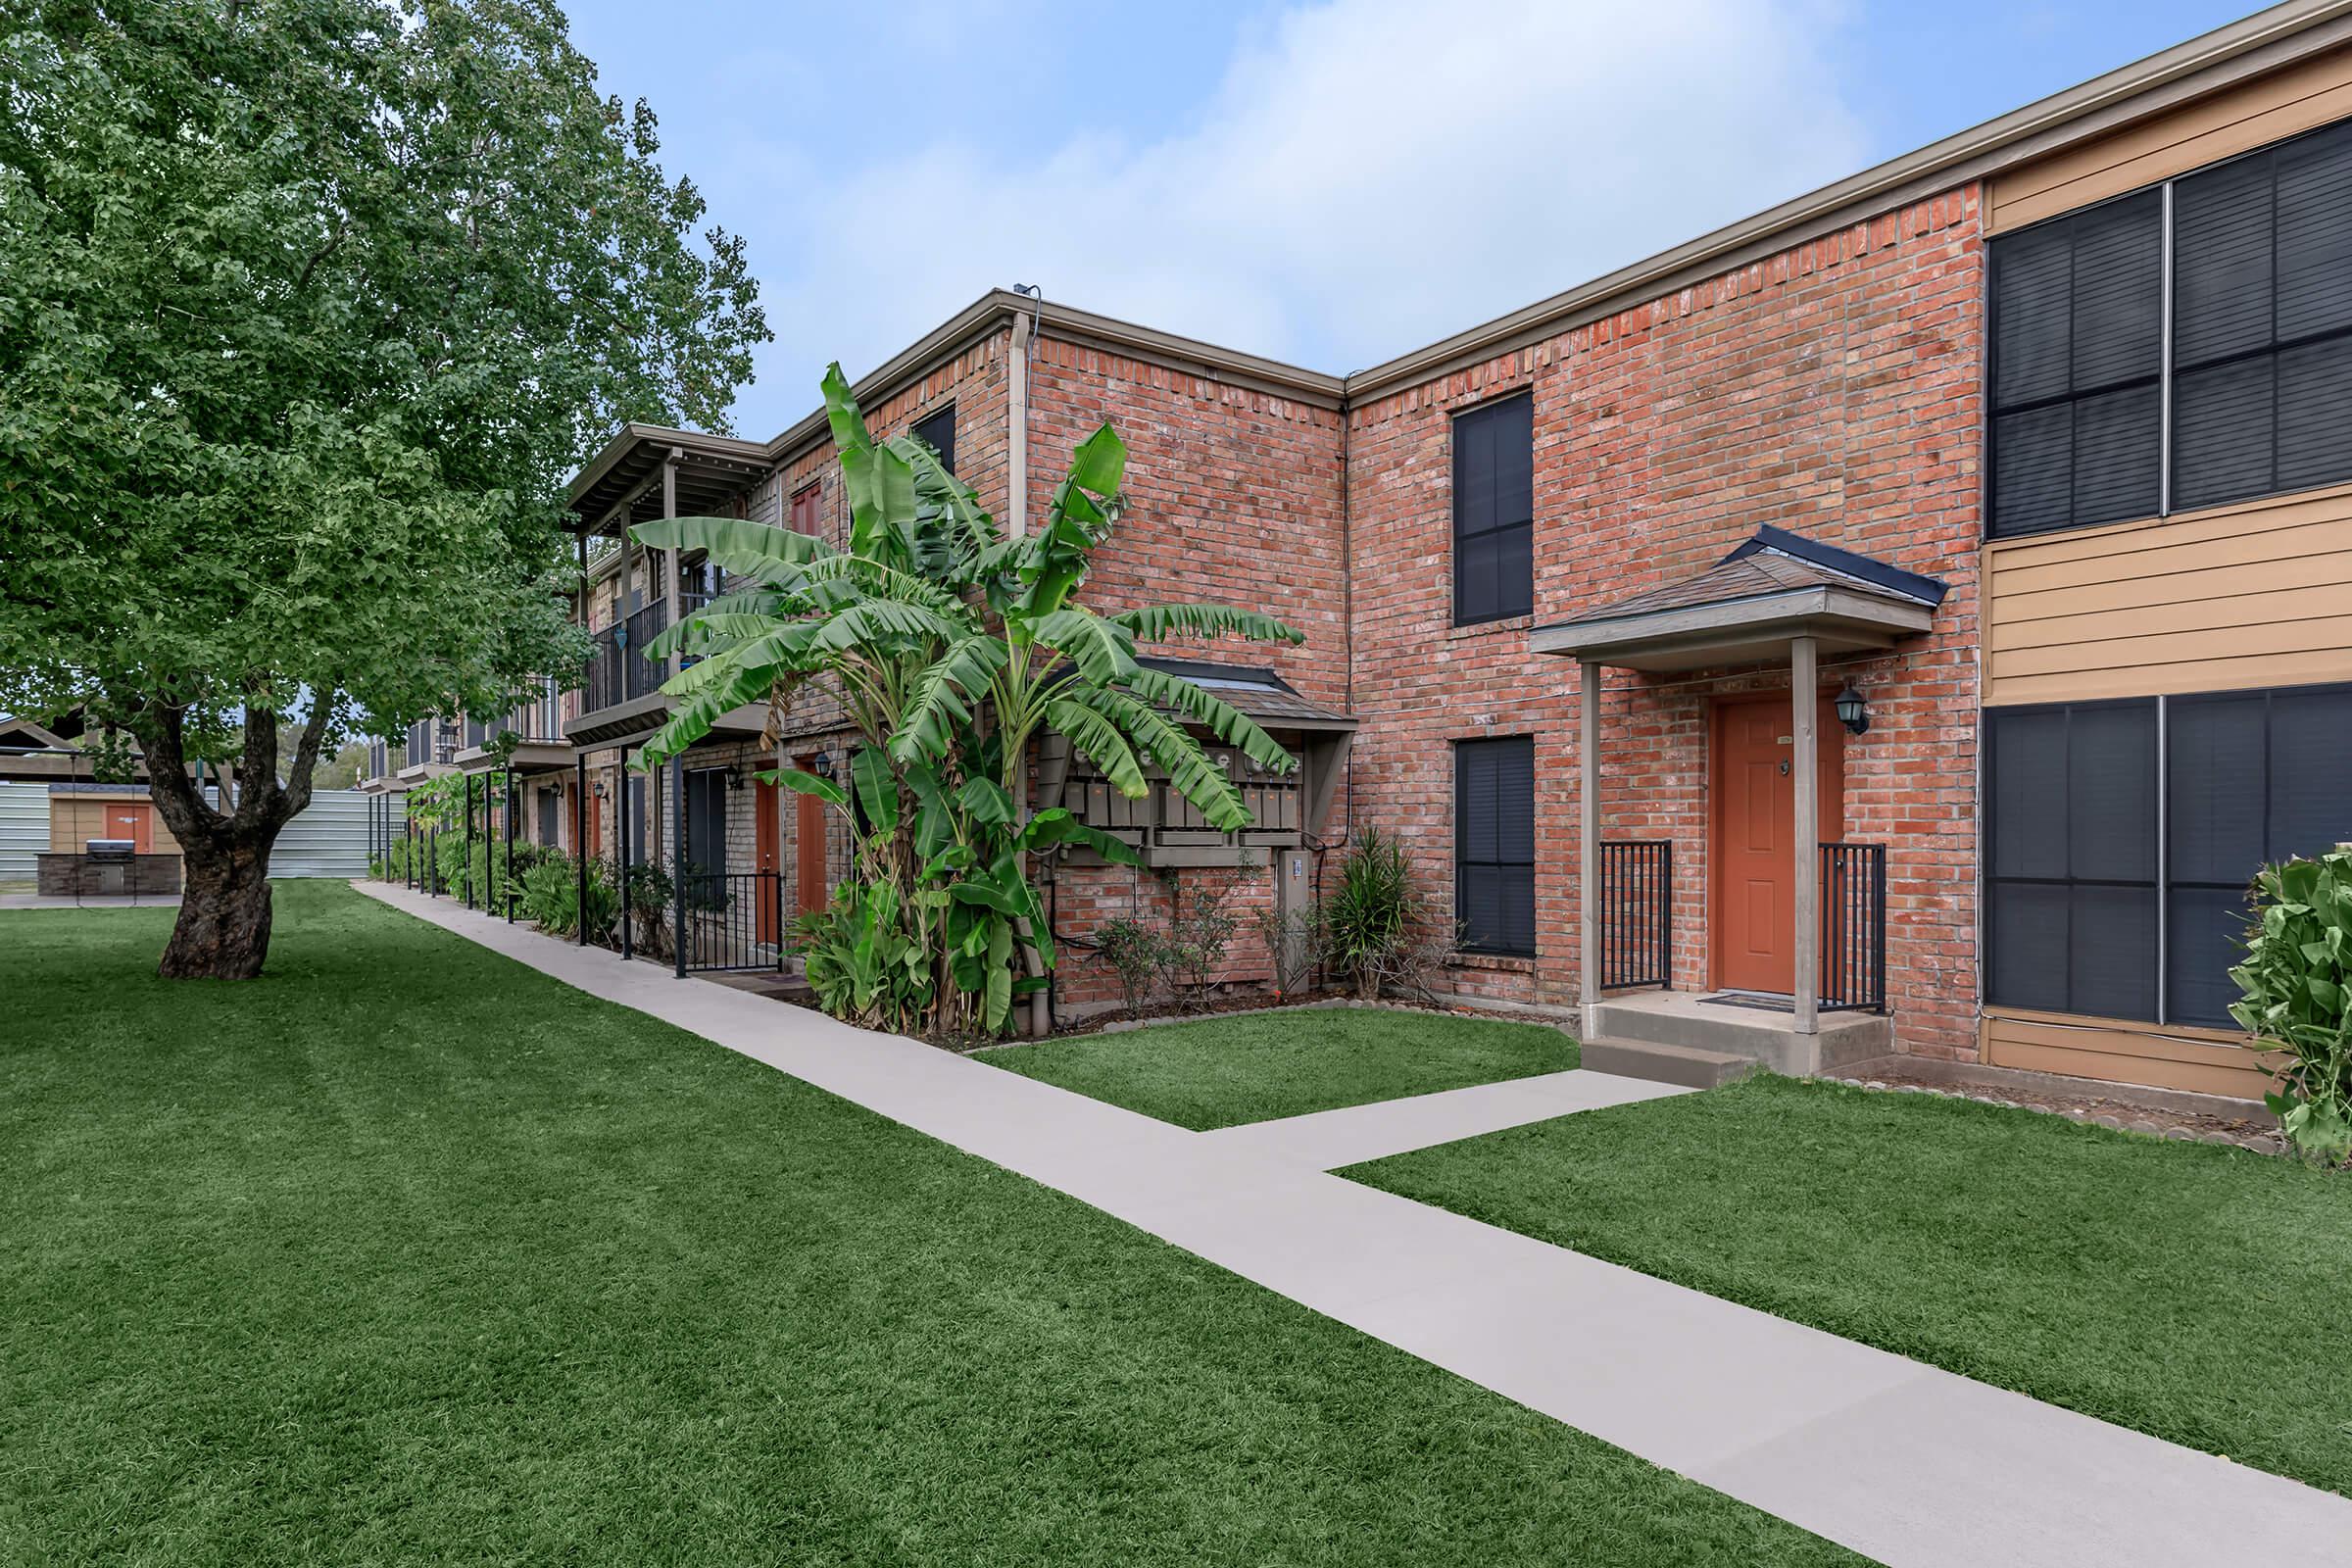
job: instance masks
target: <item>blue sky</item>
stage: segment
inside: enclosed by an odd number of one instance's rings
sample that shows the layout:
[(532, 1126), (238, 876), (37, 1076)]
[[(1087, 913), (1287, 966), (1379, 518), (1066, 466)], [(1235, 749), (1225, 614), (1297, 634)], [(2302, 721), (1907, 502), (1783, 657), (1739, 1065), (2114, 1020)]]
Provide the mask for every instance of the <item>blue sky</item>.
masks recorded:
[(992, 286), (1034, 281), (1055, 300), (1337, 373), (1372, 365), (2231, 20), (2242, 7), (2173, 0), (1946, 4), (1806, 0), (1196, 0), (1175, 4), (906, 0), (895, 6), (762, 4), (755, 0), (571, 0), (572, 30), (613, 93), (650, 98), (662, 123), (662, 163), (704, 188), (715, 221), (746, 236), (774, 332), (734, 413), (738, 432), (763, 439), (809, 411), (827, 359), (860, 374)]

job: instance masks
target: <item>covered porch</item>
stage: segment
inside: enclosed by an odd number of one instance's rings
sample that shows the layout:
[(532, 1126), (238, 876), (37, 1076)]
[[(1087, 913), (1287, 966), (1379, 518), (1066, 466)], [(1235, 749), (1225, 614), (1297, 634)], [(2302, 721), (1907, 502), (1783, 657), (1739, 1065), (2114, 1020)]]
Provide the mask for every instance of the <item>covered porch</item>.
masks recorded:
[[(1575, 858), (1579, 937), (1579, 994), (1587, 1042), (1628, 1041), (1801, 1072), (1819, 1071), (1826, 1057), (1875, 1054), (1886, 1040), (1886, 845), (1843, 836), (1843, 731), (1868, 728), (1867, 705), (1850, 687), (1832, 698), (1823, 692), (1824, 660), (1883, 652), (1929, 631), (1946, 591), (1940, 581), (1767, 526), (1702, 572), (1530, 632), (1531, 650), (1579, 661), (1579, 826)], [(1774, 666), (1789, 671), (1787, 695), (1717, 692), (1707, 702), (1704, 831), (1694, 841), (1607, 837), (1611, 740), (1601, 721), (1609, 671), (1738, 679)], [(1677, 893), (1691, 894), (1706, 945), (1703, 987), (1677, 995)], [(1721, 1061), (1667, 1062), (1690, 1076), (1730, 1075)], [(1704, 867), (1703, 889), (1685, 870), (1692, 862)]]

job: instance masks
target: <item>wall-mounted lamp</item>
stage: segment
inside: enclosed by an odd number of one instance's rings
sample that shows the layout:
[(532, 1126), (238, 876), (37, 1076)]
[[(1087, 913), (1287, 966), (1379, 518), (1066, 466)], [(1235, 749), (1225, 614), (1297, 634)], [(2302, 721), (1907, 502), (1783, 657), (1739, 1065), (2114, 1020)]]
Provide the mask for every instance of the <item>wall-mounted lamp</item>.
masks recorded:
[(726, 769), (726, 788), (732, 792), (738, 792), (748, 787), (750, 780), (750, 771), (748, 765), (740, 762)]
[(593, 795), (599, 800), (608, 798), (609, 791), (606, 782), (600, 779), (593, 782), (592, 787)]
[(1834, 708), (1838, 717), (1848, 731), (1857, 736), (1867, 732), (1871, 724), (1870, 710), (1865, 699), (1848, 679), (1834, 700)]
[(820, 751), (811, 760), (809, 771), (818, 777), (829, 780), (834, 777), (834, 763), (829, 752)]

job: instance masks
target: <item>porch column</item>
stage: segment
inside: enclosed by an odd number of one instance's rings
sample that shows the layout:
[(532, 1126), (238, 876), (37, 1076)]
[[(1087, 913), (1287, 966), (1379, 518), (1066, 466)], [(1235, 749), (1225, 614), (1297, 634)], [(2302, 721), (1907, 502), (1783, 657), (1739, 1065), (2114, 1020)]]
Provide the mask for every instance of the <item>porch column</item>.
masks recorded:
[[(674, 629), (681, 620), (680, 549), (674, 546), (663, 552), (664, 563), (665, 625)], [(662, 470), (662, 517), (666, 519), (676, 517), (676, 472), (683, 453), (674, 447), (664, 460)], [(661, 675), (663, 683), (678, 672), (679, 659), (674, 655), (663, 662)]]
[(1818, 875), (1819, 867), (1816, 714), (1819, 706), (1817, 640), (1810, 636), (1796, 636), (1791, 642), (1791, 724), (1793, 786), (1793, 1007), (1795, 1032), (1807, 1036), (1818, 1033), (1819, 937)]
[(1591, 1040), (1598, 1034), (1601, 938), (1598, 876), (1600, 822), (1599, 726), (1601, 664), (1584, 661), (1580, 666), (1578, 910), (1579, 914), (1579, 988), (1584, 1039)]

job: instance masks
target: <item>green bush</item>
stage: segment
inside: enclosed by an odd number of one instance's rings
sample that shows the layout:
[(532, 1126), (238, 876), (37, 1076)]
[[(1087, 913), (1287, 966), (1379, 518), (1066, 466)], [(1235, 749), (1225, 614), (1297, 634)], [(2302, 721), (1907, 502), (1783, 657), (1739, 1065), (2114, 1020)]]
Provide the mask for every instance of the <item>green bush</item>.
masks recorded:
[(1368, 998), (1377, 994), (1384, 974), (1409, 946), (1415, 891), (1411, 866), (1397, 838), (1368, 826), (1343, 864), (1337, 886), (1323, 903), (1324, 953), (1337, 968), (1354, 978), (1360, 993)]
[(2305, 1155), (2330, 1163), (2340, 1163), (2352, 1150), (2352, 1005), (2347, 1005), (2352, 964), (2352, 853), (2338, 851), (2315, 860), (2295, 859), (2260, 870), (2255, 883), (2257, 921), (2248, 931), (2246, 959), (2230, 974), (2244, 996), (2230, 1011), (2252, 1036), (2251, 1048), (2281, 1058), (2272, 1071), (2279, 1088), (2266, 1097), (2292, 1145)]
[(575, 861), (558, 850), (544, 853), (521, 876), (521, 913), (542, 929), (558, 936), (570, 936), (576, 934), (578, 917), (577, 874)]
[(797, 916), (791, 927), (792, 949), (804, 957), (806, 976), (823, 1010), (836, 1017), (872, 1028), (910, 1033), (921, 1031), (936, 988), (933, 962), (894, 886), (852, 881), (839, 888), (827, 908)]
[(1149, 1001), (1160, 960), (1161, 939), (1158, 933), (1139, 920), (1122, 916), (1103, 923), (1093, 940), (1099, 957), (1112, 969), (1119, 981), (1127, 1016), (1140, 1017), (1145, 1004)]

